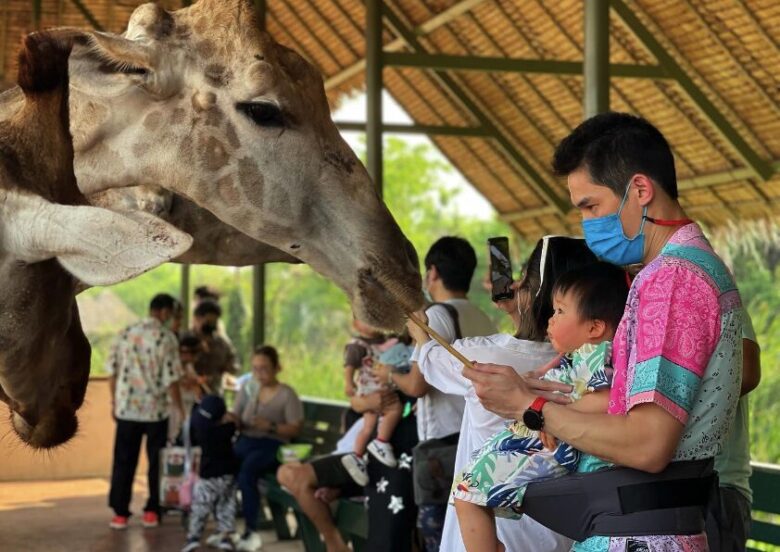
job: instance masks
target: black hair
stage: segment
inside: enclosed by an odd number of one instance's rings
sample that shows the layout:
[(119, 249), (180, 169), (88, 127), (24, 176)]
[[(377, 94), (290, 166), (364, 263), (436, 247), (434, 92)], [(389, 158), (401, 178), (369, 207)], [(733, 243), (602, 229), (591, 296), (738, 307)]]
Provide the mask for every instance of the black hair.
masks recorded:
[(175, 306), (177, 302), (171, 295), (165, 293), (161, 293), (154, 296), (150, 302), (149, 310), (154, 311), (159, 311), (164, 309), (168, 309), (173, 311)]
[(197, 317), (203, 317), (210, 314), (214, 314), (218, 317), (220, 317), (222, 313), (222, 310), (219, 304), (214, 301), (210, 300), (203, 300), (195, 309), (193, 314)]
[(467, 240), (459, 237), (448, 236), (439, 239), (432, 245), (426, 255), (424, 262), (427, 271), (434, 265), (447, 291), (468, 292), (477, 263), (476, 253)]
[(218, 301), (221, 295), (217, 290), (211, 287), (207, 286), (199, 286), (194, 289), (194, 294), (196, 298), (203, 300), (209, 300)]
[[(579, 267), (594, 263), (597, 259), (587, 246), (583, 239), (559, 236), (555, 236), (539, 240), (524, 266), (522, 283), (518, 289), (518, 299), (521, 300), (520, 294), (524, 293), (528, 297), (529, 304), (526, 310), (527, 315), (521, 317), (517, 337), (534, 341), (542, 341), (546, 338), (548, 321), (553, 312), (552, 301), (552, 292), (555, 282), (562, 274)], [(541, 263), (545, 240), (547, 240), (547, 248), (543, 279), (541, 271)]]
[(609, 112), (594, 116), (582, 123), (557, 146), (552, 163), (554, 172), (560, 176), (567, 176), (582, 167), (586, 168), (594, 183), (608, 187), (620, 198), (624, 195), (630, 179), (638, 173), (648, 176), (665, 191), (670, 198), (677, 199), (678, 193), (674, 160), (669, 144), (661, 132), (645, 119), (624, 113)]
[(201, 346), (201, 341), (196, 335), (191, 332), (186, 332), (181, 338), (179, 344), (180, 348), (185, 349), (189, 349), (195, 351), (199, 350)]
[(576, 297), (578, 304), (578, 313), (583, 320), (600, 320), (606, 323), (612, 330), (616, 329), (623, 315), (629, 290), (629, 282), (626, 271), (615, 265), (600, 261), (567, 272), (558, 278), (553, 289), (553, 294), (559, 293), (564, 294), (571, 293)]
[(268, 345), (263, 345), (255, 348), (253, 352), (253, 356), (261, 355), (266, 357), (270, 360), (273, 367), (278, 369), (279, 365), (279, 355), (277, 349), (272, 346)]

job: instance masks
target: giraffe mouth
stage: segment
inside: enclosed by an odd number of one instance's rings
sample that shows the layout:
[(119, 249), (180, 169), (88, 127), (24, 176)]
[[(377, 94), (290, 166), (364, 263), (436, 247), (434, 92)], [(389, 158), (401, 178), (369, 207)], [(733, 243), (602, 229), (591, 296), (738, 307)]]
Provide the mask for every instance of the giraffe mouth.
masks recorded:
[(373, 326), (395, 330), (403, 326), (405, 322), (405, 313), (417, 310), (422, 302), (420, 291), (405, 285), (390, 275), (378, 274), (368, 268), (359, 270), (358, 279), (358, 314), (362, 315), (366, 322)]

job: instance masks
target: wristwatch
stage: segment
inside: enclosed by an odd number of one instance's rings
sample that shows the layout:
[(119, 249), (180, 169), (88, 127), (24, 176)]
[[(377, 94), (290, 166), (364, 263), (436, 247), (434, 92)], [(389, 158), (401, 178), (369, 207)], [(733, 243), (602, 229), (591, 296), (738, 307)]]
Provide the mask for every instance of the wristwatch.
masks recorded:
[(536, 431), (542, 430), (544, 426), (544, 417), (542, 411), (544, 404), (548, 402), (548, 400), (538, 396), (531, 405), (523, 414), (523, 424), (529, 429)]

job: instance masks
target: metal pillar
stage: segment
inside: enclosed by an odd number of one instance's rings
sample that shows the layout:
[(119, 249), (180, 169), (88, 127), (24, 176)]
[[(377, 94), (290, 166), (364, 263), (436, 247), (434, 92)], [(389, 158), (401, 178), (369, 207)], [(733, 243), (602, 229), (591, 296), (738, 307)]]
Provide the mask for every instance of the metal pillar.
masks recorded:
[[(265, 304), (266, 276), (265, 264), (263, 264), (253, 266), (252, 275), (252, 303), (253, 307), (252, 324), (252, 343), (253, 349), (265, 343), (265, 323), (266, 319)], [(254, 0), (257, 24), (262, 30), (266, 30), (266, 20), (267, 8), (265, 0)]]
[(190, 265), (186, 264), (181, 264), (180, 285), (180, 300), (182, 304), (182, 329), (189, 329), (190, 311)]
[(585, 81), (584, 110), (584, 118), (589, 118), (595, 115), (609, 110), (609, 81), (610, 77), (609, 68), (609, 0), (585, 0), (585, 26), (584, 30), (585, 42), (584, 77)]
[(380, 196), (383, 192), (382, 130), (382, 90), (383, 86), (382, 75), (382, 0), (366, 0), (366, 95), (367, 99), (366, 128), (366, 156), (368, 173), (373, 180)]

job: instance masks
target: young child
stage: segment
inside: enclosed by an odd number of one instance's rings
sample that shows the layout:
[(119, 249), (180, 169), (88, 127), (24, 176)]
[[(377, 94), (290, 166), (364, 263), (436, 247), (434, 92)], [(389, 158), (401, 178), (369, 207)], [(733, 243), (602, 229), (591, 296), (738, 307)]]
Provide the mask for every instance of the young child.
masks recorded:
[[(345, 391), (348, 396), (363, 396), (389, 388), (389, 383), (378, 381), (371, 369), (384, 353), (385, 363), (403, 364), (400, 359), (404, 356), (399, 353), (399, 347), (405, 347), (405, 352), (409, 352), (408, 346), (402, 343), (396, 338), (386, 336), (356, 319), (353, 322), (353, 327), (359, 335), (345, 347)], [(393, 449), (389, 441), (402, 416), (402, 406), (400, 400), (396, 399), (379, 411), (370, 411), (363, 414), (364, 424), (356, 439), (353, 452), (342, 457), (342, 464), (356, 483), (363, 487), (369, 482), (364, 457), (367, 449), (377, 460), (390, 467), (395, 467), (397, 463)], [(375, 428), (377, 435), (375, 439), (370, 440)], [(405, 360), (408, 365), (409, 356), (406, 356)]]
[(222, 550), (233, 550), (233, 542), (231, 538), (234, 534), (236, 513), (236, 486), (235, 481), (236, 463), (233, 453), (232, 439), (237, 428), (226, 408), (224, 400), (217, 395), (206, 395), (194, 409), (191, 418), (191, 432), (194, 443), (200, 446), (202, 450), (200, 470), (200, 478), (195, 484), (192, 501), (187, 541), (181, 552), (190, 552), (199, 548), (201, 536), (210, 512), (214, 510), (218, 532), (207, 539), (207, 544)]
[[(556, 351), (563, 354), (559, 366), (547, 372), (543, 379), (571, 385), (573, 390), (568, 396), (575, 402), (588, 394), (592, 395), (572, 407), (582, 412), (606, 412), (612, 375), (611, 362), (611, 341), (623, 314), (629, 286), (626, 273), (615, 265), (600, 262), (563, 274), (553, 288), (553, 313), (548, 324), (549, 340)], [(463, 540), (468, 551), (504, 551), (505, 547), (497, 538), (494, 516), (513, 517), (518, 515), (527, 485), (532, 482), (561, 476), (576, 470), (581, 453), (568, 444), (559, 442), (553, 451), (545, 449), (538, 431), (529, 430), (521, 421), (514, 421), (473, 453), (471, 462), (453, 484), (453, 497)]]

